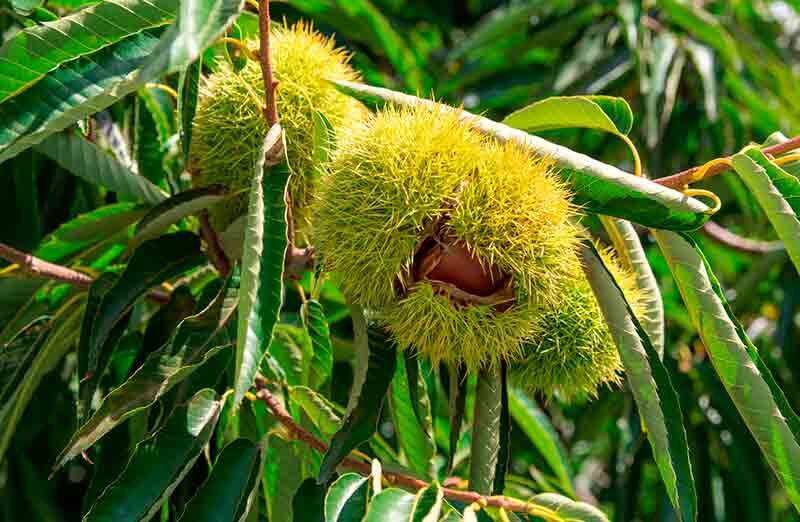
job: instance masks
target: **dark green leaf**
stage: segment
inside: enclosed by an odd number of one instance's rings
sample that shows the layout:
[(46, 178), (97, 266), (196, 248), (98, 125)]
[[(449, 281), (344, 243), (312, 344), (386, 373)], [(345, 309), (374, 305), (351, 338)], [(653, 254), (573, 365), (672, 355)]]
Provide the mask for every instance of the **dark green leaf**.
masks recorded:
[(502, 495), (505, 488), (506, 476), (510, 465), (511, 455), (511, 425), (509, 407), (508, 382), (507, 373), (507, 364), (503, 363), (501, 367), (501, 409), (499, 433), (499, 447), (496, 468), (494, 472), (494, 484), (492, 490), (493, 494), (498, 494)]
[(36, 146), (36, 150), (48, 156), (72, 173), (91, 183), (99, 185), (117, 193), (120, 197), (153, 204), (163, 201), (168, 196), (164, 192), (145, 178), (136, 174), (95, 145), (78, 134), (67, 132), (50, 136)]
[(179, 520), (190, 522), (238, 522), (245, 516), (257, 500), (260, 483), (263, 453), (260, 448), (247, 439), (237, 439), (226, 446), (219, 455), (206, 482), (198, 489), (195, 495), (189, 502)]
[(25, 362), (18, 367), (8, 386), (3, 389), (3, 401), (0, 407), (0, 461), (2, 461), (16, 427), (35, 391), (46, 374), (51, 371), (78, 339), (78, 329), (83, 313), (83, 298), (76, 296), (61, 307), (53, 319), (51, 330), (47, 333), (42, 343), (38, 343), (31, 347), (31, 351)]
[(74, 433), (66, 446), (57, 459), (56, 467), (60, 467), (71, 458), (88, 448), (115, 426), (140, 411), (147, 408), (216, 354), (227, 346), (228, 341), (219, 329), (228, 321), (232, 310), (225, 304), (237, 290), (230, 279), (215, 299), (205, 310), (182, 321), (168, 344), (152, 353), (128, 380), (108, 394), (92, 417)]
[(467, 372), (465, 366), (459, 365), (450, 369), (449, 394), (448, 410), (450, 421), (449, 451), (447, 465), (447, 469), (451, 472), (453, 467), (455, 455), (456, 454), (466, 407), (467, 383)]
[[(435, 454), (435, 447), (432, 437), (432, 421), (429, 400), (424, 385), (424, 381), (420, 379), (418, 368), (418, 358), (413, 355), (409, 356), (409, 349), (397, 354), (397, 366), (392, 379), (389, 397), (389, 401), (397, 439), (405, 457), (409, 468), (422, 478), (429, 478), (432, 470), (432, 460)], [(408, 366), (417, 367), (417, 372), (412, 371), (409, 377)], [(412, 389), (416, 390), (412, 395)]]
[(375, 432), (396, 365), (396, 345), (387, 332), (371, 324), (368, 328), (369, 346), (369, 358), (365, 381), (354, 395), (353, 407), (348, 410), (341, 428), (334, 436), (320, 468), (318, 483), (327, 482), (333, 474), (336, 468), (351, 450), (370, 439)]
[[(200, 249), (199, 239), (193, 233), (181, 232), (149, 241), (141, 245), (135, 252), (125, 270), (113, 284), (98, 296), (101, 300), (96, 307), (92, 307), (93, 314), (85, 320), (84, 326), (87, 334), (86, 345), (81, 351), (87, 355), (85, 370), (90, 372), (95, 369), (90, 363), (95, 360), (91, 354), (103, 354), (108, 347), (115, 331), (120, 334), (118, 325), (137, 299), (152, 287), (172, 278), (180, 275), (199, 264), (203, 258)], [(110, 281), (101, 279), (104, 285)]]
[(151, 438), (139, 444), (124, 471), (114, 483), (106, 489), (84, 518), (84, 522), (148, 521), (160, 509), (161, 505), (188, 472), (212, 434), (221, 409), (221, 404), (213, 390), (205, 389), (197, 393), (186, 406), (175, 409), (164, 427)]
[(224, 199), (223, 188), (219, 186), (206, 187), (187, 190), (165, 200), (151, 209), (137, 225), (133, 242), (137, 244), (156, 237), (171, 226), (187, 216), (195, 214), (207, 208)]
[(323, 485), (318, 485), (314, 479), (310, 478), (305, 480), (298, 489), (294, 496), (292, 503), (293, 518), (293, 522), (324, 522), (324, 502), (326, 493), (326, 489)]
[(198, 96), (198, 84), (202, 67), (202, 60), (198, 59), (181, 72), (179, 82), (178, 112), (179, 116), (181, 142), (185, 167), (189, 165), (189, 155), (192, 133), (192, 123), (197, 106)]
[[(165, 167), (166, 150), (164, 146), (165, 138), (162, 138), (158, 121), (149, 105), (158, 105), (150, 91), (143, 89), (139, 93), (134, 105), (134, 123), (135, 134), (133, 152), (137, 167), (137, 171), (141, 176), (157, 186), (165, 186), (168, 173)], [(150, 99), (151, 103), (146, 103), (144, 99)]]
[(147, 323), (147, 327), (144, 334), (142, 350), (137, 355), (137, 360), (132, 368), (137, 369), (151, 353), (163, 347), (172, 337), (183, 320), (194, 313), (197, 308), (197, 304), (188, 286), (180, 285), (174, 289), (170, 296), (169, 302), (157, 310)]
[(112, 353), (128, 325), (129, 312), (125, 312), (107, 333), (103, 339), (98, 339), (94, 336), (100, 332), (97, 326), (100, 317), (105, 311), (102, 304), (108, 293), (119, 282), (119, 275), (112, 273), (105, 273), (93, 282), (88, 294), (87, 303), (82, 323), (77, 358), (79, 383), (78, 418), (83, 419), (87, 412), (102, 375), (110, 362)]
[(492, 495), (494, 485), (501, 439), (500, 428), (502, 412), (502, 395), (503, 381), (500, 368), (485, 368), (479, 373), (475, 395), (475, 401), (472, 431), (472, 442), (470, 456), (470, 470), (469, 479), (470, 489), (484, 495)]

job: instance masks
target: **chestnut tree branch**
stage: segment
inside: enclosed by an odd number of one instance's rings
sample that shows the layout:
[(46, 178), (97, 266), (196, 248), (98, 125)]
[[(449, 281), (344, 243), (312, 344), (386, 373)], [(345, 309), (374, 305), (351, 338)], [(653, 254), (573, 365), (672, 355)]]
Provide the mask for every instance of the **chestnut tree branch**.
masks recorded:
[(275, 94), (277, 83), (274, 79), (272, 69), (270, 55), (270, 21), (269, 0), (259, 0), (259, 16), (260, 62), (264, 87), (265, 101), (265, 105), (263, 109), (268, 128), (278, 122), (278, 114)]
[(725, 245), (740, 251), (751, 253), (762, 254), (784, 250), (783, 242), (779, 241), (762, 241), (743, 237), (714, 222), (710, 221), (703, 225), (703, 232), (714, 240)]
[(207, 211), (203, 211), (199, 216), (200, 232), (207, 246), (207, 255), (210, 261), (218, 271), (221, 277), (227, 277), (231, 270), (231, 264), (224, 250), (221, 245), (218, 235), (210, 223)]
[[(43, 260), (28, 253), (22, 252), (0, 242), (0, 258), (18, 265), (20, 269), (35, 276), (53, 280), (65, 282), (82, 289), (88, 289), (94, 281), (92, 277), (79, 271)], [(170, 298), (169, 294), (159, 289), (152, 289), (148, 294), (149, 299), (165, 304)]]
[[(265, 380), (259, 376), (256, 380), (256, 398), (264, 403), (272, 414), (288, 431), (292, 437), (305, 443), (320, 453), (326, 453), (328, 445), (297, 424), (279, 400), (267, 389)], [(468, 503), (476, 503), (482, 506), (490, 506), (516, 512), (530, 513), (538, 507), (531, 503), (505, 496), (488, 496), (472, 491), (459, 490), (443, 487), (444, 496)], [(428, 482), (398, 472), (384, 471), (382, 476), (389, 484), (416, 491), (429, 486)], [(371, 474), (372, 470), (371, 464), (351, 457), (346, 457), (340, 465), (345, 468), (367, 476)]]
[[(670, 188), (678, 189), (692, 182), (694, 173), (701, 167), (696, 166), (672, 175), (653, 180), (654, 182)], [(762, 152), (769, 155), (778, 155), (795, 149), (800, 148), (800, 135), (793, 138), (782, 143), (763, 148)], [(731, 168), (723, 162), (710, 167), (705, 174), (704, 179), (721, 173)], [(728, 155), (727, 159), (732, 158)]]
[(66, 267), (48, 262), (38, 258), (28, 253), (22, 252), (0, 242), (0, 257), (10, 262), (18, 265), (20, 269), (33, 275), (44, 278), (66, 282), (81, 288), (89, 288), (93, 281), (92, 277), (88, 275)]

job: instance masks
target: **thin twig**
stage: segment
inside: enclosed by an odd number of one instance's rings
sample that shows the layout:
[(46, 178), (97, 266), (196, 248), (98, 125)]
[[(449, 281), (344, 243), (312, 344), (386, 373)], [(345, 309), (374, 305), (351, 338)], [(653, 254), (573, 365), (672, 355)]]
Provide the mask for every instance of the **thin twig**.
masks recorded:
[[(697, 166), (680, 172), (676, 174), (653, 180), (655, 182), (664, 186), (677, 189), (682, 187), (692, 182), (694, 173), (702, 166)], [(795, 149), (800, 148), (800, 135), (793, 138), (782, 143), (763, 148), (762, 152), (769, 155), (775, 156)], [(704, 175), (704, 179), (714, 176), (731, 168), (723, 162), (711, 167)], [(731, 156), (727, 156), (726, 159), (731, 159)]]
[[(263, 111), (268, 129), (280, 121), (277, 108), (276, 93), (278, 82), (274, 79), (270, 54), (270, 19), (269, 0), (258, 0), (259, 6), (259, 35), (260, 45), (259, 54), (264, 90), (265, 105)], [(285, 195), (288, 245), (284, 264), (288, 277), (294, 277), (311, 267), (314, 261), (314, 247), (299, 248), (295, 247), (295, 235), (291, 196), (287, 188)]]
[(741, 236), (714, 222), (710, 221), (703, 225), (703, 231), (714, 240), (732, 248), (745, 252), (761, 254), (784, 250), (784, 244), (780, 241), (763, 241), (746, 238)]
[[(264, 403), (273, 415), (288, 431), (292, 437), (305, 443), (320, 453), (324, 453), (329, 449), (327, 445), (312, 434), (297, 424), (281, 403), (266, 387), (265, 381), (261, 378), (257, 378), (256, 383), (257, 390), (256, 397)], [(442, 488), (445, 497), (469, 503), (476, 503), (480, 505), (501, 508), (511, 511), (529, 513), (535, 506), (528, 502), (504, 496), (485, 496), (473, 491), (466, 491), (449, 488)], [(390, 484), (416, 491), (429, 486), (428, 482), (401, 473), (389, 471), (383, 471), (383, 478)], [(372, 472), (371, 464), (351, 457), (346, 457), (340, 465), (345, 468), (355, 471), (368, 477)]]
[(85, 288), (89, 288), (94, 280), (88, 275), (66, 267), (48, 262), (38, 258), (30, 254), (22, 252), (0, 242), (0, 257), (12, 263), (16, 264), (24, 271), (39, 277), (66, 282), (78, 287)]
[[(88, 289), (94, 281), (92, 277), (79, 271), (43, 260), (28, 253), (22, 252), (0, 242), (0, 258), (4, 259), (19, 266), (22, 270), (38, 277), (65, 282), (82, 289)], [(149, 299), (163, 303), (168, 302), (170, 298), (169, 294), (159, 289), (152, 289), (148, 294)]]
[(259, 0), (259, 26), (260, 48), (260, 61), (264, 85), (265, 101), (265, 105), (263, 109), (268, 128), (278, 122), (278, 117), (275, 93), (277, 84), (273, 77), (270, 55), (270, 21), (269, 0)]
[(231, 270), (231, 265), (227, 256), (222, 247), (218, 236), (210, 223), (207, 211), (203, 211), (199, 216), (200, 230), (202, 236), (207, 246), (207, 254), (209, 259), (222, 277), (227, 277)]

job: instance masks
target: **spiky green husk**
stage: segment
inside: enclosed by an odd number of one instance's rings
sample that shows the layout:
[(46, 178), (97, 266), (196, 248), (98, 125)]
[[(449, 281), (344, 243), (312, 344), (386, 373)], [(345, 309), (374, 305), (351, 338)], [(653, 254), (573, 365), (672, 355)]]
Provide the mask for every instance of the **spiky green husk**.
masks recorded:
[[(541, 394), (547, 397), (555, 395), (566, 401), (579, 400), (595, 396), (601, 386), (618, 384), (623, 370), (618, 351), (589, 283), (575, 258), (575, 276), (564, 285), (560, 302), (555, 306), (544, 306), (541, 311), (544, 328), (525, 343), (523, 360), (511, 367), (511, 380), (530, 392)], [(633, 273), (621, 267), (611, 250), (599, 249), (601, 256), (637, 315), (640, 311), (642, 296)]]
[[(364, 117), (366, 108), (352, 98), (338, 92), (327, 80), (357, 80), (358, 76), (348, 64), (348, 56), (343, 50), (335, 48), (333, 40), (319, 34), (308, 24), (299, 22), (292, 26), (274, 26), (271, 31), (270, 50), (274, 76), (279, 83), (276, 96), (280, 122), (286, 134), (288, 161), (293, 174), (290, 184), (295, 224), (299, 232), (309, 225), (309, 204), (318, 180), (318, 167), (314, 158), (314, 112), (320, 111), (334, 128), (349, 120)], [(264, 101), (262, 72), (258, 62), (248, 61), (244, 68), (236, 72), (228, 62), (220, 63), (217, 71), (202, 80), (198, 105), (194, 120), (190, 156), (190, 167), (197, 187), (220, 183), (234, 191), (248, 188), (267, 129), (262, 110)], [(223, 229), (245, 211), (247, 195), (240, 195), (221, 204), (211, 210), (212, 224)], [(257, 53), (258, 40), (245, 43)]]
[[(314, 241), (326, 270), (337, 272), (340, 285), (347, 298), (378, 312), (403, 347), (412, 346), (436, 362), (464, 361), (472, 368), (514, 358), (521, 351), (522, 341), (540, 328), (538, 308), (544, 303), (558, 302), (561, 283), (570, 277), (568, 262), (574, 256), (577, 232), (569, 220), (573, 213), (566, 190), (551, 172), (551, 163), (528, 153), (511, 144), (501, 144), (476, 132), (449, 110), (418, 108), (388, 108), (340, 133), (337, 150), (326, 168), (326, 177), (315, 211)], [(413, 284), (401, 277), (407, 287), (399, 290), (397, 278), (409, 270), (416, 250), (435, 222), (443, 235), (465, 243), (472, 253), (486, 265), (494, 265), (511, 278), (515, 303), (504, 312), (487, 305), (454, 306), (448, 298), (434, 292), (431, 283), (422, 281)]]
[(523, 354), (523, 340), (537, 334), (541, 330), (539, 304), (534, 299), (524, 299), (520, 304), (500, 313), (488, 305), (474, 305), (455, 310), (449, 298), (438, 294), (430, 283), (424, 281), (416, 284), (406, 297), (387, 307), (379, 317), (389, 328), (401, 348), (405, 349), (414, 347), (430, 359), (435, 366), (441, 363), (463, 362), (472, 369), (485, 365), (495, 365), (504, 360), (515, 360)]

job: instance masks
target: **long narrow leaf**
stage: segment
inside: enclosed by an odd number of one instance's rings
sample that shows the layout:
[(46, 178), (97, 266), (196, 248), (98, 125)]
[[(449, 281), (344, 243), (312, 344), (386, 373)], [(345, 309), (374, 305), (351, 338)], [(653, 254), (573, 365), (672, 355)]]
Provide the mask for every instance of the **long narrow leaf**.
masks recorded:
[(63, 305), (53, 320), (53, 326), (43, 343), (30, 347), (37, 351), (31, 354), (30, 364), (24, 364), (17, 370), (18, 378), (14, 379), (14, 387), (9, 389), (10, 395), (0, 407), (0, 459), (1, 461), (14, 433), (17, 425), (41, 380), (61, 359), (74, 344), (77, 340), (78, 329), (83, 313), (83, 301), (82, 297), (77, 297)]
[(410, 381), (406, 370), (408, 365), (417, 365), (418, 361), (414, 358), (405, 358), (403, 353), (398, 353), (397, 358), (397, 364), (390, 388), (389, 401), (399, 444), (407, 460), (408, 467), (421, 477), (427, 478), (431, 473), (431, 461), (435, 453), (435, 447), (432, 437), (430, 406), (427, 395), (423, 388), (423, 395), (413, 399), (411, 392), (412, 387), (418, 390), (421, 386), (419, 375), (412, 372), (415, 381)]
[(57, 459), (55, 467), (59, 467), (89, 447), (120, 423), (151, 405), (225, 347), (225, 341), (218, 333), (228, 320), (232, 311), (226, 304), (237, 291), (233, 278), (229, 278), (215, 299), (203, 310), (181, 321), (169, 343), (151, 353), (142, 365), (122, 384), (107, 395), (91, 418), (75, 432)]
[(800, 271), (800, 221), (797, 214), (800, 209), (800, 181), (777, 165), (773, 163), (756, 147), (749, 147), (733, 156), (732, 161), (734, 169), (751, 191), (765, 212), (796, 268)]
[(247, 439), (236, 439), (223, 449), (214, 465), (208, 478), (189, 502), (179, 520), (190, 522), (240, 522), (256, 501), (260, 482), (263, 450)]
[[(699, 201), (641, 177), (637, 177), (572, 150), (483, 117), (460, 110), (460, 117), (473, 127), (502, 141), (512, 141), (534, 153), (552, 158), (559, 168), (558, 173), (571, 185), (577, 203), (589, 211), (618, 217), (654, 227), (682, 230), (696, 229), (708, 219), (708, 207)], [(336, 81), (336, 85), (344, 92), (370, 104), (424, 105), (443, 107), (434, 102), (390, 90), (352, 82)]]
[(318, 301), (311, 299), (304, 303), (302, 308), (303, 320), (311, 341), (313, 350), (309, 370), (309, 383), (314, 388), (319, 388), (327, 381), (331, 374), (333, 366), (333, 350), (330, 335), (329, 325), (322, 306)]
[[(286, 192), (290, 174), (285, 154), (285, 142), (282, 129), (276, 124), (270, 130), (264, 142), (259, 163), (251, 185), (242, 267), (242, 273), (238, 320), (238, 332), (234, 388), (234, 400), (237, 405), (252, 384), (262, 359), (267, 351), (283, 300), (283, 279), (285, 254), (288, 246)], [(282, 160), (273, 167), (265, 164), (266, 155), (271, 152), (280, 146)]]
[(697, 511), (697, 502), (688, 450), (688, 444), (678, 397), (673, 387), (667, 371), (641, 325), (635, 317), (622, 292), (592, 245), (584, 245), (581, 249), (582, 265), (619, 351), (631, 389), (642, 417), (657, 465), (671, 501), (680, 519), (685, 522), (695, 522)]
[(152, 204), (160, 203), (167, 198), (166, 193), (153, 184), (146, 178), (135, 173), (95, 145), (84, 138), (74, 133), (61, 133), (49, 137), (36, 146), (36, 150), (46, 155), (75, 175), (89, 182), (106, 188), (116, 193), (124, 199), (131, 199)]
[(353, 408), (348, 410), (342, 426), (334, 436), (321, 464), (317, 483), (324, 483), (330, 479), (336, 468), (351, 450), (370, 439), (375, 432), (382, 412), (388, 388), (395, 370), (396, 360), (396, 344), (382, 328), (370, 325), (369, 330), (369, 358), (366, 378), (356, 394)]
[(485, 495), (492, 495), (500, 447), (501, 436), (500, 432), (502, 411), (502, 393), (503, 381), (500, 368), (488, 368), (481, 371), (478, 378), (475, 396), (470, 464), (469, 484), (472, 490)]
[(538, 451), (557, 478), (562, 491), (573, 498), (575, 494), (572, 483), (570, 467), (565, 450), (560, 442), (558, 435), (547, 417), (525, 393), (512, 387), (509, 391), (509, 407), (511, 416)]
[(137, 225), (133, 243), (137, 244), (156, 237), (183, 218), (196, 213), (224, 199), (222, 187), (216, 186), (206, 187), (188, 190), (180, 193), (163, 201), (150, 210)]
[(719, 376), (747, 426), (760, 446), (765, 458), (782, 483), (795, 507), (800, 509), (800, 445), (798, 438), (800, 422), (753, 345), (731, 312), (720, 286), (701, 252), (690, 238), (666, 231), (654, 231), (655, 236), (669, 266), (691, 319), (701, 338)]
[(601, 216), (601, 222), (609, 235), (619, 258), (623, 265), (632, 271), (636, 278), (637, 287), (641, 290), (643, 314), (639, 319), (653, 346), (662, 359), (664, 351), (664, 308), (660, 289), (637, 232), (630, 222), (623, 220)]

